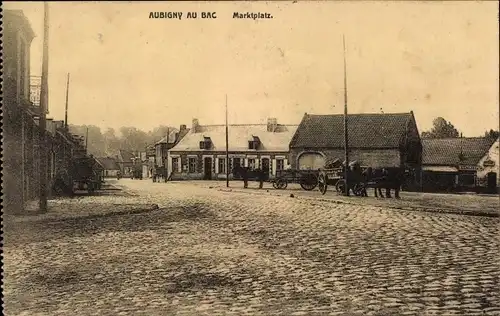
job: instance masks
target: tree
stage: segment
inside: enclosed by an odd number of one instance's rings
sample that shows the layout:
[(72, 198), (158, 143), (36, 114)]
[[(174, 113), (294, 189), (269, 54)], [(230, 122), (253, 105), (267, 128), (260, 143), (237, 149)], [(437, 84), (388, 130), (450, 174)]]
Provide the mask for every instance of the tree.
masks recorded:
[(500, 132), (498, 131), (496, 131), (492, 129), (488, 130), (490, 131), (486, 131), (484, 136), (488, 138), (496, 139), (500, 136)]
[(422, 138), (458, 138), (460, 134), (451, 122), (447, 121), (443, 117), (438, 117), (433, 120), (433, 127), (430, 131), (426, 131), (422, 133)]

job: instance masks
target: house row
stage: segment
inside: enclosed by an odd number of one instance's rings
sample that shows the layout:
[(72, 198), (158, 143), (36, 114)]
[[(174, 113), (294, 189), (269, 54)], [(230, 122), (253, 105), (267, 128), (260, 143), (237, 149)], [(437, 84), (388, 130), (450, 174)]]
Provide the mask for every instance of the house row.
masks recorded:
[[(413, 112), (408, 113), (376, 114), (348, 114), (349, 157), (351, 161), (358, 161), (362, 166), (381, 167), (402, 167), (410, 171), (411, 177), (406, 186), (409, 190), (451, 190), (471, 188), (477, 186), (495, 186), (499, 183), (498, 174), (498, 140), (484, 138), (421, 139)], [(266, 124), (228, 124), (228, 154), (230, 171), (235, 165), (259, 167), (269, 171), (269, 177), (273, 178), (278, 171), (289, 165), (293, 169), (318, 169), (337, 159), (344, 160), (344, 115), (313, 115), (305, 113), (299, 124), (279, 124), (276, 118), (269, 118)], [(159, 142), (155, 144), (154, 159), (154, 173), (161, 174), (171, 180), (209, 179), (213, 180), (226, 179), (226, 125), (201, 125), (197, 119), (193, 119), (191, 128), (181, 125), (179, 131), (173, 131)], [(151, 159), (147, 167), (151, 169)]]
[[(4, 32), (3, 68), (4, 66), (2, 107), (3, 113), (3, 170), (2, 179), (5, 183), (3, 199), (6, 212), (14, 213), (25, 210), (38, 201), (40, 194), (40, 157), (43, 152), (47, 153), (47, 192), (49, 196), (53, 193), (51, 189), (56, 177), (61, 174), (64, 169), (69, 171), (74, 157), (86, 153), (82, 138), (69, 132), (65, 127), (63, 121), (55, 121), (47, 117), (45, 131), (40, 126), (41, 107), (32, 101), (40, 98), (30, 92), (30, 46), (35, 35), (28, 20), (21, 10), (5, 10), (3, 14)], [(42, 135), (46, 141), (42, 144)]]

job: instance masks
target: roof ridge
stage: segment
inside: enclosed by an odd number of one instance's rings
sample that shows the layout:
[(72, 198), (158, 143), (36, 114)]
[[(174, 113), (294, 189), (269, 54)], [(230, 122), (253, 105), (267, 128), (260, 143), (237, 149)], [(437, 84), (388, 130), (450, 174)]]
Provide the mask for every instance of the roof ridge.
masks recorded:
[[(413, 113), (411, 112), (393, 112), (389, 113), (349, 113), (348, 116), (359, 116), (378, 115), (382, 116), (389, 115), (410, 115)], [(308, 116), (344, 116), (344, 114), (305, 114)]]

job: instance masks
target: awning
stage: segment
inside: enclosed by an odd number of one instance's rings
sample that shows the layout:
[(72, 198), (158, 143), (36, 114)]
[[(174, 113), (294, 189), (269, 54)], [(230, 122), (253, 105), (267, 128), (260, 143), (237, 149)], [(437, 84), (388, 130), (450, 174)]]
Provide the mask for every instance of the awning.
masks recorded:
[(422, 170), (424, 171), (441, 172), (445, 172), (454, 173), (458, 172), (458, 169), (454, 167), (444, 166), (423, 166)]

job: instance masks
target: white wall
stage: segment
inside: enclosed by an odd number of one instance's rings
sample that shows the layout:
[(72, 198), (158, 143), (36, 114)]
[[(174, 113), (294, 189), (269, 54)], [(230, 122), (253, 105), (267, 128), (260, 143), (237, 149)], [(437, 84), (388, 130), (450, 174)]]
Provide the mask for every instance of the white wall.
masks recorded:
[[(492, 146), (489, 151), (487, 155), (486, 155), (479, 161), (478, 166), (477, 176), (478, 178), (482, 178), (486, 177), (489, 172), (496, 172), (497, 174), (497, 184), (500, 184), (500, 173), (499, 169), (500, 163), (499, 152), (500, 148), (499, 147), (499, 143), (498, 138), (497, 140)], [(495, 165), (491, 167), (484, 167), (483, 164), (485, 160), (491, 160), (495, 162)]]

